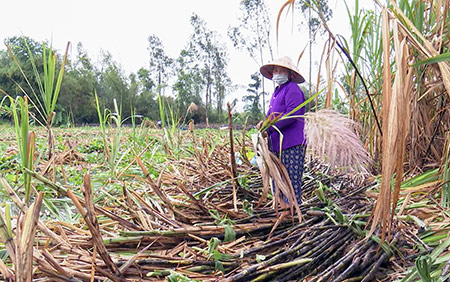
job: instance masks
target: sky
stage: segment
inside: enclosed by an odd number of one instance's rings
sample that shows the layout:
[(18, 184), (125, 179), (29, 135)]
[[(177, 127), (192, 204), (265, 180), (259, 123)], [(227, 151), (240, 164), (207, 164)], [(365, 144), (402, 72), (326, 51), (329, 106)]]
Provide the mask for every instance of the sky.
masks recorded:
[[(233, 83), (243, 86), (227, 97), (230, 101), (245, 94), (245, 87), (251, 82), (250, 75), (259, 70), (259, 66), (244, 52), (234, 49), (227, 35), (228, 26), (237, 26), (240, 13), (239, 6), (240, 0), (131, 0), (127, 1), (107, 0), (15, 0), (2, 3), (3, 14), (0, 18), (0, 40), (3, 42), (6, 37), (26, 35), (38, 41), (48, 40), (60, 53), (64, 53), (66, 44), (69, 40), (72, 46), (69, 56), (75, 58), (77, 45), (80, 41), (91, 59), (98, 60), (101, 51), (109, 51), (116, 62), (128, 73), (135, 72), (142, 67), (148, 68), (149, 55), (148, 50), (148, 36), (154, 34), (160, 38), (169, 57), (177, 58), (181, 50), (186, 46), (193, 29), (188, 20), (194, 12), (206, 22), (207, 28), (218, 33), (222, 42), (227, 44), (229, 55), (228, 73)], [(308, 36), (306, 28), (298, 31), (298, 26), (302, 19), (297, 17), (293, 20), (291, 14), (281, 18), (278, 48), (274, 43), (274, 57), (288, 55), (295, 60), (306, 45)], [(329, 24), (333, 32), (348, 38), (350, 31), (344, 0), (329, 0), (329, 6), (333, 11), (333, 17)], [(266, 0), (274, 30), (278, 11), (287, 0)], [(323, 47), (323, 41), (319, 41), (313, 48), (313, 65), (317, 67)], [(304, 56), (299, 65), (300, 72), (307, 78), (309, 60)], [(370, 6), (371, 0), (361, 0), (362, 4)], [(3, 43), (0, 49), (5, 49)]]

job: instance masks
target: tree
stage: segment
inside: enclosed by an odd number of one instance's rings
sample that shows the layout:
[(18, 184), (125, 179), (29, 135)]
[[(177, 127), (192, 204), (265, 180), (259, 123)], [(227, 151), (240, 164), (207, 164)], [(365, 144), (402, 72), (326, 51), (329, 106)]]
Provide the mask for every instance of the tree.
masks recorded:
[[(267, 52), (271, 60), (273, 60), (273, 54), (270, 40), (271, 30), (270, 20), (268, 10), (265, 4), (264, 0), (243, 0), (240, 7), (242, 14), (239, 19), (240, 19), (240, 25), (236, 27), (229, 27), (228, 31), (228, 35), (236, 48), (246, 51), (259, 67), (263, 66)], [(261, 74), (262, 88), (262, 100), (263, 110), (265, 113), (265, 94), (264, 79)]]
[(156, 81), (156, 85), (158, 89), (158, 93), (161, 94), (161, 89), (166, 82), (168, 81), (171, 67), (173, 63), (173, 59), (166, 55), (164, 49), (163, 45), (160, 39), (156, 35), (152, 35), (148, 37), (149, 46), (148, 49), (150, 53), (149, 69), (150, 73), (154, 73), (154, 81)]
[(231, 83), (225, 82), (228, 80), (226, 71), (227, 61), (227, 54), (224, 45), (219, 42), (217, 33), (208, 29), (204, 20), (194, 13), (191, 17), (191, 24), (194, 28), (194, 32), (191, 36), (189, 48), (189, 53), (196, 55), (195, 59), (201, 71), (201, 76), (204, 84), (205, 98), (205, 103), (207, 118), (212, 106), (212, 99), (214, 95), (218, 103), (218, 112), (220, 112), (223, 101), (227, 88)]
[[(9, 49), (14, 55), (18, 63), (16, 63), (8, 50), (0, 50), (0, 88), (13, 98), (24, 94), (20, 87), (26, 92), (33, 96), (33, 98), (37, 98), (32, 94), (34, 89), (38, 89), (38, 85), (35, 79), (32, 65), (30, 61), (30, 53), (35, 59), (37, 69), (42, 69), (42, 44), (28, 37), (19, 37), (15, 36), (6, 39), (4, 43), (9, 47)], [(29, 85), (24, 76), (20, 70), (19, 65), (27, 78), (29, 78)], [(27, 52), (29, 47), (30, 52)]]
[(253, 80), (253, 83), (248, 84), (247, 92), (250, 93), (246, 95), (241, 99), (247, 104), (244, 106), (244, 110), (248, 112), (250, 117), (252, 118), (248, 121), (252, 123), (256, 122), (261, 119), (262, 114), (260, 104), (260, 102), (259, 104), (261, 92), (260, 93), (259, 90), (261, 86), (261, 80), (260, 76), (258, 72), (255, 73), (251, 75), (251, 79)]
[(59, 112), (66, 113), (66, 116), (58, 117), (57, 121), (69, 122), (72, 124), (96, 123), (97, 117), (93, 93), (98, 85), (97, 76), (97, 72), (81, 43), (77, 44), (77, 55), (74, 62), (69, 62), (64, 80), (61, 87), (60, 102), (59, 104), (62, 110)]
[[(150, 75), (150, 71), (144, 68), (140, 68), (137, 73), (137, 78), (135, 82), (137, 85), (136, 92), (137, 90), (134, 106), (137, 114), (142, 115), (149, 118), (153, 120), (159, 119), (159, 111), (156, 95), (154, 90), (156, 86)], [(132, 79), (130, 83), (132, 87), (135, 81)]]
[(194, 55), (188, 50), (181, 50), (180, 55), (176, 61), (177, 63), (176, 70), (177, 68), (177, 80), (173, 86), (173, 90), (176, 94), (177, 106), (178, 113), (185, 114), (189, 105), (194, 102), (198, 106), (202, 105), (201, 97), (201, 93), (203, 89), (202, 79), (200, 71), (197, 67), (198, 65), (195, 61)]
[(228, 63), (228, 58), (227, 54), (223, 45), (217, 44), (214, 49), (214, 58), (212, 71), (214, 78), (214, 95), (216, 98), (216, 106), (218, 119), (219, 123), (222, 118), (223, 113), (224, 101), (226, 94), (227, 90), (231, 89), (232, 85), (231, 79), (229, 77), (226, 70)]
[(316, 31), (320, 28), (321, 20), (317, 17), (313, 16), (311, 12), (312, 9), (320, 9), (324, 16), (327, 22), (332, 16), (332, 10), (328, 7), (327, 0), (299, 0), (297, 5), (303, 14), (307, 13), (307, 18), (308, 22), (307, 22), (309, 37), (309, 87), (309, 92), (311, 92), (311, 88), (312, 84), (311, 80), (312, 74), (312, 45), (315, 41)]
[(100, 77), (100, 84), (97, 90), (98, 95), (100, 100), (102, 100), (106, 107), (113, 110), (114, 106), (113, 102), (115, 98), (119, 106), (119, 111), (122, 116), (130, 116), (131, 110), (132, 93), (130, 93), (128, 80), (125, 76), (123, 71), (119, 65), (113, 60), (110, 53), (107, 52), (102, 54), (103, 55), (102, 62), (102, 69)]

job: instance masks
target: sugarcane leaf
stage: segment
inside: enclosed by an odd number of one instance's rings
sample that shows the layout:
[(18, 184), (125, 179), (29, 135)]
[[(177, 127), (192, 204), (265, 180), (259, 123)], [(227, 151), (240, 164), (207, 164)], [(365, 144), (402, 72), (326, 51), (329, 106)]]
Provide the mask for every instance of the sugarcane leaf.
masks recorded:
[(342, 210), (336, 205), (334, 205), (333, 210), (334, 213), (337, 220), (341, 223), (347, 223), (347, 219), (342, 212)]
[(208, 248), (208, 252), (209, 256), (215, 255), (214, 254), (214, 252), (217, 248), (221, 242), (222, 241), (215, 237), (211, 238), (208, 245), (209, 245)]
[(431, 268), (432, 262), (430, 257), (426, 255), (424, 256), (419, 256), (416, 261), (415, 264), (416, 267), (419, 275), (424, 282), (433, 282), (436, 280), (431, 278)]
[(324, 194), (323, 187), (322, 183), (320, 181), (319, 183), (319, 187), (314, 190), (314, 192), (319, 199), (320, 201), (325, 202), (326, 202), (326, 198)]
[(168, 278), (168, 281), (172, 281), (169, 279), (173, 279), (173, 275), (171, 278), (170, 275), (174, 274), (169, 270), (155, 270), (150, 272), (145, 276), (150, 277), (155, 277), (170, 276), (166, 278)]
[(447, 236), (447, 234), (434, 234), (436, 235), (426, 237), (421, 240), (425, 243), (430, 243), (437, 242), (441, 240), (446, 238)]
[[(174, 271), (171, 271), (169, 276), (167, 276), (167, 281), (170, 282), (195, 282), (199, 280), (193, 280), (181, 274)], [(164, 269), (163, 271), (160, 272), (164, 272)]]
[(215, 262), (215, 268), (216, 270), (220, 270), (220, 271), (224, 272), (224, 270), (223, 263), (218, 260), (216, 261)]
[(442, 62), (450, 61), (450, 52), (445, 52), (447, 53), (440, 54), (436, 56), (420, 61), (419, 61), (414, 65), (416, 66), (420, 66), (420, 65), (437, 63)]
[(446, 261), (450, 260), (450, 253), (449, 253), (445, 255), (437, 258), (434, 262), (434, 264), (439, 264), (444, 262), (448, 262)]
[(12, 222), (11, 213), (10, 204), (6, 203), (8, 204), (5, 204), (5, 222), (8, 234), (12, 239), (13, 235), (11, 223)]
[(224, 242), (230, 242), (235, 240), (236, 238), (236, 233), (232, 227), (233, 226), (226, 224), (228, 225), (224, 225)]
[(412, 215), (407, 215), (406, 218), (407, 220), (410, 219), (414, 221), (419, 227), (426, 228), (427, 226), (427, 224), (416, 216)]
[(261, 255), (257, 254), (255, 259), (257, 259), (255, 260), (259, 263), (265, 260), (266, 258), (266, 256), (265, 255)]

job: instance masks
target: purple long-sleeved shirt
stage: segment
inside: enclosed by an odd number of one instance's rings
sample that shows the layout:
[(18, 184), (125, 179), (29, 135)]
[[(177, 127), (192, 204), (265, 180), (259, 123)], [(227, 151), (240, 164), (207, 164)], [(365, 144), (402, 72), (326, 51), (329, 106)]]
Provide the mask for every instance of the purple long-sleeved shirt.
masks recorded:
[[(284, 115), (288, 113), (304, 102), (305, 98), (303, 93), (297, 84), (290, 81), (277, 87), (272, 96), (267, 114), (267, 116), (273, 113), (277, 116), (280, 114)], [(281, 145), (282, 150), (298, 145), (306, 144), (306, 141), (304, 137), (304, 118), (289, 118), (275, 123), (275, 126), (283, 133), (282, 147)], [(270, 138), (272, 151), (279, 153), (280, 149), (280, 135), (277, 130), (271, 127), (267, 131)], [(305, 115), (305, 108), (303, 107), (291, 115)]]

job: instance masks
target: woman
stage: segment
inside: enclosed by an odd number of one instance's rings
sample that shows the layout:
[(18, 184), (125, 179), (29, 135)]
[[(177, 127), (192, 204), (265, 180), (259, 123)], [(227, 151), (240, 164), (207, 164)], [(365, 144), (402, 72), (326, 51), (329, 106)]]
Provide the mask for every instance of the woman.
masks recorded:
[[(291, 118), (276, 122), (273, 126), (267, 129), (270, 144), (269, 147), (278, 157), (281, 149), (281, 160), (288, 172), (298, 203), (302, 202), (301, 195), (302, 177), (304, 165), (306, 142), (304, 135), (304, 119), (301, 117), (297, 118)], [(305, 101), (304, 94), (297, 84), (305, 81), (292, 61), (289, 57), (282, 57), (269, 64), (264, 65), (260, 69), (261, 74), (267, 78), (272, 80), (277, 85), (272, 95), (267, 115), (272, 117), (286, 114), (290, 112)], [(304, 115), (305, 111), (304, 107), (303, 107), (290, 115), (294, 116)], [(283, 136), (281, 141), (280, 135), (274, 126), (276, 126)]]

